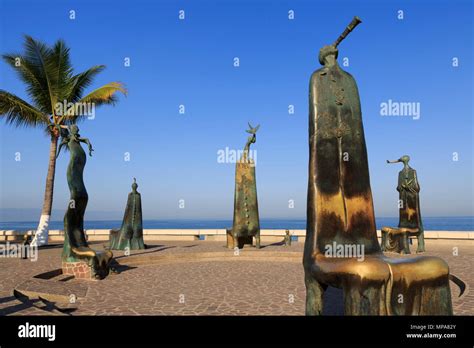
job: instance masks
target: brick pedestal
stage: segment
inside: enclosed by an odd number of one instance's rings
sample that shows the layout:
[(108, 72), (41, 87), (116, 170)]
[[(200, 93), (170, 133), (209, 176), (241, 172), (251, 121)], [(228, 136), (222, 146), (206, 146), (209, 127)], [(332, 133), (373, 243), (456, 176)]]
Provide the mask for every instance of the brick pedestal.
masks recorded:
[(62, 270), (63, 274), (70, 275), (72, 275), (76, 278), (81, 279), (92, 280), (96, 280), (96, 279), (93, 275), (93, 273), (91, 268), (87, 263), (83, 262), (62, 262)]

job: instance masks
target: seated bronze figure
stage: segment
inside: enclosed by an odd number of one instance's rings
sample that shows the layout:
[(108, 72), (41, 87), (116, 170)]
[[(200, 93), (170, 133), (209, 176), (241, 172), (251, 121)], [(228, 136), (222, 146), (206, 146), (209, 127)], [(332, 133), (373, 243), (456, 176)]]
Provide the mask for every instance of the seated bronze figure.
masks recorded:
[(397, 163), (402, 162), (405, 166), (399, 173), (397, 190), (399, 193), (399, 221), (398, 228), (388, 227), (382, 227), (382, 250), (387, 251), (410, 254), (409, 243), (409, 237), (417, 237), (418, 242), (417, 253), (425, 251), (424, 234), (424, 230), (421, 217), (419, 198), (420, 187), (417, 177), (416, 171), (408, 165), (410, 157), (406, 155), (395, 161), (387, 161), (387, 163)]
[[(71, 273), (78, 276), (75, 272), (76, 269), (81, 269), (81, 273), (86, 271), (92, 278), (101, 279), (108, 275), (113, 255), (111, 251), (96, 251), (90, 248), (88, 245), (84, 231), (84, 215), (88, 201), (88, 196), (83, 179), (83, 172), (86, 162), (86, 155), (81, 145), (81, 142), (87, 144), (89, 148), (89, 154), (91, 157), (93, 149), (88, 139), (80, 137), (79, 129), (76, 125), (72, 125), (68, 128), (64, 125), (61, 130), (62, 140), (58, 150), (58, 157), (63, 145), (68, 147), (70, 154), (70, 159), (67, 171), (67, 180), (70, 192), (70, 199), (67, 210), (64, 217), (64, 230), (65, 238), (62, 255), (63, 267), (63, 272)], [(89, 269), (85, 270), (81, 267), (76, 266), (74, 264), (84, 262), (88, 265)]]
[(145, 249), (143, 237), (142, 209), (141, 202), (141, 194), (137, 191), (138, 185), (135, 178), (132, 187), (132, 192), (129, 193), (123, 220), (121, 228), (117, 230), (111, 230), (110, 235), (110, 250), (134, 250)]
[(338, 51), (337, 46), (360, 21), (357, 16), (333, 45), (323, 47), (319, 54), (319, 60), (323, 67), (312, 74), (310, 84), (309, 111), (309, 169), (306, 236), (303, 260), (307, 293), (306, 300), (306, 315), (319, 315), (323, 313), (323, 293), (330, 286), (343, 289), (345, 315), (452, 315), (452, 308), (448, 265), (442, 259), (434, 257), (421, 257), (392, 259), (384, 256), (377, 239), (372, 196), (369, 177), (368, 162), (358, 89), (354, 78), (340, 68), (337, 62)]
[(251, 134), (248, 138), (241, 157), (236, 164), (234, 205), (233, 224), (232, 229), (227, 229), (227, 248), (234, 248), (236, 247), (241, 248), (246, 244), (252, 245), (254, 237), (256, 242), (256, 248), (260, 248), (260, 231), (255, 171), (255, 161), (249, 156), (250, 145), (256, 142), (256, 133), (260, 126), (252, 127), (249, 122), (249, 130), (245, 131)]

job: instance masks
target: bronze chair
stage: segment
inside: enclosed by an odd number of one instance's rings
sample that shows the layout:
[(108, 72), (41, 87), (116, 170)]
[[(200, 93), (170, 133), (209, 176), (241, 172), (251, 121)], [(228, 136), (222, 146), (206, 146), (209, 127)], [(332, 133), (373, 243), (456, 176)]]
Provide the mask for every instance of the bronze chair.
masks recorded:
[[(314, 72), (310, 80), (309, 147), (310, 146), (306, 236), (303, 260), (307, 293), (306, 315), (320, 315), (323, 311), (323, 295), (328, 286), (342, 288), (344, 297), (344, 312), (348, 315), (452, 315), (452, 308), (448, 265), (442, 259), (434, 257), (421, 257), (392, 259), (384, 256), (377, 239), (367, 155), (358, 90), (355, 80), (337, 64), (337, 44), (343, 39), (339, 38), (334, 45), (322, 47), (318, 60), (324, 67)], [(346, 36), (360, 21), (356, 17), (342, 35)]]

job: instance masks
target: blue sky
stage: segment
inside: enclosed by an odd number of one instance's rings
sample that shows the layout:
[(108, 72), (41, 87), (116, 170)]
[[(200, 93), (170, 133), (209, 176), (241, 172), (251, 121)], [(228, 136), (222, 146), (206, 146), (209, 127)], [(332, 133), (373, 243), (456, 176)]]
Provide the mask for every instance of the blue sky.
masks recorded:
[[(376, 216), (396, 216), (398, 195), (395, 189), (400, 165), (387, 165), (384, 161), (409, 154), (420, 181), (422, 213), (426, 216), (473, 216), (473, 135), (472, 4), (468, 1), (171, 1), (44, 1), (0, 0), (0, 53), (21, 52), (24, 33), (51, 44), (60, 37), (69, 44), (74, 69), (79, 72), (99, 63), (108, 67), (97, 79), (94, 87), (114, 80), (125, 83), (130, 94), (115, 106), (96, 109), (96, 118), (80, 124), (81, 134), (90, 139), (95, 149), (86, 166), (85, 181), (89, 194), (88, 210), (115, 212), (121, 217), (133, 177), (137, 179), (142, 196), (145, 218), (232, 218), (235, 164), (217, 163), (217, 151), (227, 148), (239, 150), (245, 145), (247, 121), (261, 125), (253, 149), (257, 150), (257, 182), (261, 218), (305, 217), (308, 147), (308, 84), (311, 73), (320, 67), (317, 58), (319, 48), (335, 40), (355, 14), (364, 21), (339, 47), (339, 63), (347, 56), (350, 65), (344, 68), (356, 78), (360, 92)], [(40, 213), (47, 167), (49, 140), (40, 129), (15, 129), (0, 121), (1, 208), (34, 208)], [(418, 120), (408, 117), (385, 117), (380, 115), (380, 104), (389, 100), (420, 103), (421, 115)], [(67, 152), (58, 158), (53, 209), (65, 209), (69, 196), (66, 179)], [(0, 87), (27, 99), (25, 88), (6, 64), (0, 61)], [(185, 21), (178, 18), (179, 10), (185, 10)], [(179, 104), (185, 105), (185, 115), (178, 113)], [(131, 67), (124, 67), (125, 57), (130, 57)], [(453, 56), (458, 58), (459, 67), (452, 67)], [(288, 10), (294, 10), (295, 18), (288, 20)], [(294, 105), (295, 114), (288, 114), (288, 105)], [(234, 67), (234, 57), (240, 58), (240, 67)], [(76, 19), (69, 19), (70, 9), (75, 11)], [(15, 152), (21, 152), (21, 161), (15, 161)], [(404, 19), (397, 19), (399, 9), (403, 11)], [(453, 152), (458, 152), (459, 160), (453, 161)], [(131, 161), (123, 161), (128, 151)], [(294, 200), (294, 208), (289, 208), (289, 200)], [(184, 208), (179, 207), (179, 200), (184, 200)]]

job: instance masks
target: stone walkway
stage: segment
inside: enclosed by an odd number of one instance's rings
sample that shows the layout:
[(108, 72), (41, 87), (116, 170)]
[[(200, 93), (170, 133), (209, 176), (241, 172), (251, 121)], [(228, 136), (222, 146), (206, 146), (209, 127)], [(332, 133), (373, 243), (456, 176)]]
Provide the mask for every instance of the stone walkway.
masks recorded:
[[(112, 275), (101, 281), (81, 281), (60, 276), (48, 280), (31, 277), (60, 268), (61, 245), (40, 250), (37, 262), (15, 258), (0, 258), (0, 315), (171, 315), (304, 315), (305, 292), (303, 267), (301, 261), (303, 243), (295, 243), (290, 247), (275, 245), (266, 246), (259, 251), (249, 247), (244, 248), (239, 256), (233, 257), (234, 251), (226, 249), (221, 242), (194, 241), (190, 242), (154, 242), (150, 249), (133, 252), (131, 258), (119, 258), (120, 263), (127, 264), (127, 260), (153, 260), (162, 258), (166, 261), (150, 264), (130, 261), (120, 274)], [(474, 242), (450, 240), (441, 241), (427, 240), (427, 255), (441, 256), (449, 263), (452, 273), (463, 280), (468, 285), (464, 294), (460, 299), (458, 287), (451, 282), (455, 314), (474, 315), (474, 280), (472, 262), (474, 255)], [(47, 301), (18, 299), (12, 294), (15, 288), (25, 290), (55, 291), (59, 298), (74, 298), (74, 303), (58, 306)], [(342, 314), (342, 295), (340, 290), (333, 289), (327, 292), (327, 314)], [(265, 256), (266, 261), (259, 257), (257, 261), (247, 258), (258, 253)], [(210, 260), (201, 255), (228, 255)], [(91, 246), (97, 250), (102, 248), (102, 243), (96, 243)], [(114, 252), (116, 257), (122, 256), (124, 252)], [(394, 257), (399, 255), (387, 254)]]

